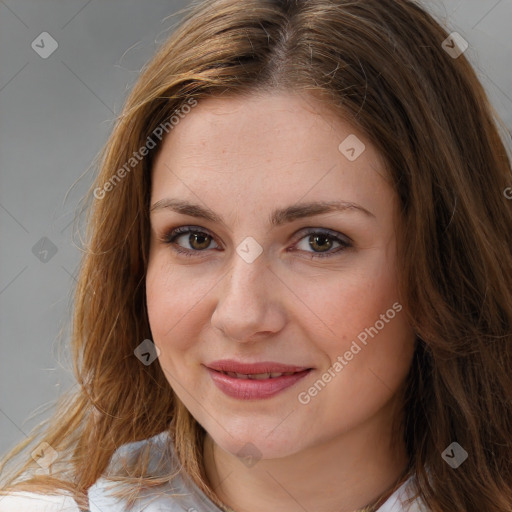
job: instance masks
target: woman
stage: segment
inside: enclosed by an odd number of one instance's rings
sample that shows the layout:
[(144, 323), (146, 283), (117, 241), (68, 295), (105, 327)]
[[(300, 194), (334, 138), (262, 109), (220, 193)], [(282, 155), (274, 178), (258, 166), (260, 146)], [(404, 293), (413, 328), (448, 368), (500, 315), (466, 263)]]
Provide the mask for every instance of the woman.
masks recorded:
[(512, 506), (511, 428), (512, 424), (512, 299), (511, 204), (504, 193), (512, 180), (510, 163), (484, 90), (456, 41), (417, 4), (408, 0), (310, 1), (215, 0), (192, 6), (193, 10), (146, 67), (130, 95), (103, 154), (99, 175), (92, 189), (86, 249), (77, 289), (72, 343), (80, 392), (62, 403), (35, 450), (4, 484), (0, 510), (41, 510), (45, 499), (49, 510), (95, 511), (147, 510), (330, 511), (427, 511), (504, 512)]

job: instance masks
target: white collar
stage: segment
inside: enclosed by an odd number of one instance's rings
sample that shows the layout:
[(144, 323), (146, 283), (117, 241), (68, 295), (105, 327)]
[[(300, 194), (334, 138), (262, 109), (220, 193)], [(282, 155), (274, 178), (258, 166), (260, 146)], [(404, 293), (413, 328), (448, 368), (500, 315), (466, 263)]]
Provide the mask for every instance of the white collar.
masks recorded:
[(414, 476), (411, 476), (396, 490), (376, 512), (429, 512), (429, 511), (422, 499), (418, 497), (408, 505), (407, 501), (415, 495), (413, 486), (414, 482)]
[[(190, 495), (178, 499), (170, 497), (165, 491), (153, 494), (148, 494), (142, 497), (137, 503), (137, 509), (146, 512), (170, 512), (188, 510), (196, 512), (222, 512), (219, 508), (210, 501), (195, 485), (190, 485)], [(419, 497), (409, 505), (405, 502), (413, 496), (412, 482), (413, 476), (406, 480), (386, 501), (376, 512), (429, 512), (424, 503)], [(110, 495), (107, 489), (110, 483), (105, 478), (100, 478), (89, 490), (90, 512), (125, 512), (124, 505)]]
[[(187, 475), (181, 473), (172, 480), (172, 485), (168, 484), (157, 491), (144, 493), (137, 501), (137, 510), (148, 512), (181, 512), (189, 510), (196, 512), (222, 512), (195, 484)], [(411, 476), (395, 491), (376, 512), (429, 512), (423, 501), (419, 497), (408, 505), (406, 501), (414, 496), (414, 476)], [(90, 512), (125, 512), (126, 508), (124, 504), (110, 494), (109, 487), (114, 484), (105, 478), (101, 477), (88, 490)], [(124, 445), (116, 451), (112, 459), (113, 460), (127, 454), (133, 455), (136, 450), (145, 446), (148, 442), (155, 447), (157, 453), (161, 453), (162, 448), (169, 445), (168, 432), (163, 432), (149, 439)], [(170, 461), (175, 466), (167, 468), (166, 474), (172, 474), (176, 469), (176, 461)], [(172, 492), (181, 493), (181, 497), (171, 497)]]

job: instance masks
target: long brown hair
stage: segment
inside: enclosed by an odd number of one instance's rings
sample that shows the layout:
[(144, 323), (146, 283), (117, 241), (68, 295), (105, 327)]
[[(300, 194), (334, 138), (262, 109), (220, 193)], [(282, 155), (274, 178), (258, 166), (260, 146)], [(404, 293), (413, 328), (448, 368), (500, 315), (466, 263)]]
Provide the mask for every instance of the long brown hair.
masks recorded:
[[(202, 444), (205, 432), (172, 392), (160, 364), (142, 365), (133, 350), (151, 336), (145, 301), (145, 273), (148, 261), (150, 172), (158, 147), (133, 164), (125, 165), (154, 132), (188, 103), (211, 96), (247, 94), (274, 90), (307, 91), (328, 104), (369, 138), (382, 155), (400, 203), (398, 238), (401, 300), (416, 335), (416, 349), (406, 387), (403, 435), (419, 492), (433, 512), (506, 512), (512, 508), (512, 201), (503, 193), (512, 183), (511, 164), (499, 132), (497, 116), (465, 54), (454, 58), (443, 43), (451, 34), (412, 0), (214, 0), (192, 4), (185, 18), (142, 71), (98, 160), (99, 173), (87, 197), (87, 233), (75, 298), (71, 347), (79, 390), (62, 399), (38, 442), (45, 441), (60, 453), (48, 476), (33, 474), (36, 465), (28, 453), (5, 481), (3, 491), (16, 489), (46, 492), (71, 491), (80, 506), (87, 507), (86, 490), (103, 474), (114, 451), (123, 444), (147, 438), (166, 430), (171, 434), (183, 469), (216, 504), (223, 506), (208, 485), (203, 469)], [(121, 480), (154, 487), (169, 479), (170, 474), (148, 475), (143, 457)], [(454, 441), (468, 452), (468, 459), (455, 470), (440, 455)], [(12, 463), (36, 435), (12, 449), (1, 464)]]

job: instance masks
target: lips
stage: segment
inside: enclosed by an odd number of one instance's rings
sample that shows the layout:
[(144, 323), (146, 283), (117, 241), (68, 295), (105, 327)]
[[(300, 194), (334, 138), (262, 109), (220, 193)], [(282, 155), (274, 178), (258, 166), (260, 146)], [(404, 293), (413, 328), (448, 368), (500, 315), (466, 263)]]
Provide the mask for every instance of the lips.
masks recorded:
[(309, 374), (312, 369), (307, 367), (287, 365), (281, 363), (267, 362), (247, 364), (231, 360), (223, 360), (210, 363), (206, 366), (215, 385), (225, 394), (233, 398), (244, 400), (249, 400), (269, 398), (289, 388)]

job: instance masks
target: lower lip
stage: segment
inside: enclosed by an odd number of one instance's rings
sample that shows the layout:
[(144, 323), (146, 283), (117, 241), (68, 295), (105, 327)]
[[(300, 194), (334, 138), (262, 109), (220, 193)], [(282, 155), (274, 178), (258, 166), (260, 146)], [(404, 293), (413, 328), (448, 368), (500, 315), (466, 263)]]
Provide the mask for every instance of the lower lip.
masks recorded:
[(306, 370), (286, 376), (258, 380), (254, 379), (247, 379), (235, 378), (220, 372), (207, 368), (213, 381), (218, 388), (227, 395), (236, 399), (245, 400), (263, 399), (272, 397), (292, 386), (309, 374), (311, 369)]

